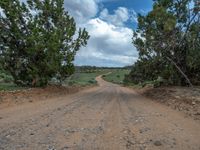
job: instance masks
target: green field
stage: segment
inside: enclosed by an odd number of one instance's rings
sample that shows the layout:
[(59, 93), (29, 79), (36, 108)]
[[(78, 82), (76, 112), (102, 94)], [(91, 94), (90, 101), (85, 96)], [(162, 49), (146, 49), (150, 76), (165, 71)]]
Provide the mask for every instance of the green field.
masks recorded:
[(82, 72), (73, 74), (71, 77), (66, 80), (65, 84), (71, 86), (75, 85), (76, 87), (76, 85), (79, 86), (85, 86), (98, 84), (97, 83), (95, 79), (98, 76), (106, 73), (109, 71), (103, 70), (102, 71), (87, 73)]
[[(97, 83), (97, 81), (95, 79), (97, 76), (102, 75), (104, 80), (118, 84), (123, 84), (123, 82), (125, 74), (128, 74), (130, 71), (126, 69), (104, 69), (95, 71), (87, 72), (77, 72), (72, 75), (67, 79), (65, 80), (64, 85), (67, 86), (85, 86), (96, 85)], [(24, 89), (26, 87), (20, 87), (16, 85), (12, 82), (3, 82), (2, 78), (0, 81), (0, 91), (8, 91)], [(111, 72), (111, 73), (107, 75), (103, 75), (104, 74), (109, 73), (107, 72)]]
[(126, 74), (129, 74), (130, 70), (126, 69), (115, 69), (117, 70), (112, 70), (110, 71), (111, 73), (107, 75), (105, 75), (104, 74), (103, 79), (109, 82), (112, 82), (118, 84), (123, 84), (123, 81)]

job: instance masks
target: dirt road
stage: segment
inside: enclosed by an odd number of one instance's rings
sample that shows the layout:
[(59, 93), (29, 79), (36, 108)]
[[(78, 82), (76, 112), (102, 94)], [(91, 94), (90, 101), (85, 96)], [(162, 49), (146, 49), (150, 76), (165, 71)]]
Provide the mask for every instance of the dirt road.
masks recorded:
[(24, 104), (17, 106), (10, 107), (0, 110), (0, 150), (74, 150), (124, 150), (128, 149), (133, 150), (167, 150), (171, 149), (186, 150), (200, 150), (200, 123), (188, 118), (181, 113), (171, 109), (163, 105), (149, 100), (139, 95), (132, 90), (110, 83), (103, 81), (99, 76), (97, 79), (100, 85), (100, 86), (85, 90), (75, 94), (48, 100)]

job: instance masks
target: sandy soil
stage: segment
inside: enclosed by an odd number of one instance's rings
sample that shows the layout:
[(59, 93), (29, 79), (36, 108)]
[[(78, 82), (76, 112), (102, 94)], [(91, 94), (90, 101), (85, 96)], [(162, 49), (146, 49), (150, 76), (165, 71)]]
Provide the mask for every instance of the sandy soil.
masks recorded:
[(89, 150), (146, 150), (167, 150), (171, 149), (184, 150), (200, 150), (200, 124), (193, 119), (186, 117), (184, 113), (176, 111), (162, 104), (152, 101), (141, 96), (131, 89), (123, 87), (103, 81), (100, 76), (97, 79), (99, 86), (84, 90), (75, 94), (69, 95), (61, 95), (57, 97), (48, 98), (48, 100), (40, 101), (34, 101), (31, 103), (24, 103), (20, 105), (15, 105), (0, 109), (0, 149), (5, 150)]

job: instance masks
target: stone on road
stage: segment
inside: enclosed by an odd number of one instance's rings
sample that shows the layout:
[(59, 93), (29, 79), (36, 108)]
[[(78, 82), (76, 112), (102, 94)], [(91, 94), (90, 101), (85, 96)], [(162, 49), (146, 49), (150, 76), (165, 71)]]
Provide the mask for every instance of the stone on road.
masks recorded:
[(76, 150), (124, 150), (128, 149), (133, 150), (167, 150), (171, 149), (184, 150), (200, 150), (200, 123), (184, 116), (181, 112), (178, 112), (160, 104), (149, 100), (141, 96), (132, 90), (124, 87), (107, 82), (98, 77), (97, 80), (100, 86), (85, 90), (75, 94), (68, 95), (55, 99), (51, 99), (44, 101), (30, 103), (11, 107), (0, 110), (0, 150), (63, 150), (67, 149)]

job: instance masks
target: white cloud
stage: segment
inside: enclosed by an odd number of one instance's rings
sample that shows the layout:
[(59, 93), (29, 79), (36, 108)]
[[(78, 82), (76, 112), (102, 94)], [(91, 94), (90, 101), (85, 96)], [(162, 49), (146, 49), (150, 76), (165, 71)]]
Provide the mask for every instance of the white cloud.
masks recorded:
[[(113, 14), (110, 14), (106, 8), (101, 11), (99, 17), (97, 17), (98, 12), (100, 8), (99, 4), (104, 0), (75, 0), (73, 1), (69, 0), (65, 0), (65, 7), (69, 12), (75, 19), (78, 24), (78, 26), (85, 27), (90, 34), (90, 38), (87, 46), (82, 48), (77, 54), (75, 60), (75, 65), (86, 65), (109, 66), (121, 66), (130, 65), (134, 63), (137, 59), (138, 55), (136, 50), (132, 43), (132, 35), (133, 33), (131, 29), (124, 26), (124, 23), (136, 16), (136, 13), (130, 12), (126, 7), (120, 7), (115, 10)], [(107, 0), (105, 1), (111, 1)]]
[(87, 22), (90, 18), (95, 17), (98, 11), (98, 5), (96, 1), (94, 0), (66, 0), (63, 2), (65, 2), (64, 4), (66, 9), (75, 19), (77, 23), (82, 23), (80, 24)]
[[(121, 66), (130, 65), (134, 63), (138, 58), (138, 54), (135, 48), (132, 43), (132, 30), (124, 25), (128, 20), (136, 21), (136, 14), (133, 10), (131, 11), (124, 7), (119, 7), (115, 10), (113, 14), (112, 14), (105, 8), (100, 12), (100, 16), (96, 16), (99, 12), (101, 2), (110, 1), (117, 1), (115, 0), (65, 0), (64, 2), (65, 8), (74, 18), (76, 20), (77, 26), (86, 28), (90, 35), (90, 38), (86, 47), (82, 47), (80, 51), (79, 50), (76, 56), (75, 63), (77, 65), (85, 65), (108, 66)], [(20, 0), (25, 1), (27, 0)]]
[(88, 43), (87, 47), (81, 49), (77, 54), (75, 63), (78, 65), (85, 65), (87, 64), (92, 65), (96, 65), (100, 66), (104, 65), (109, 66), (123, 66), (133, 64), (134, 62), (137, 58), (137, 53), (135, 49), (131, 43), (132, 31), (131, 29), (124, 27), (118, 27), (109, 23), (106, 22), (98, 18), (94, 18), (96, 19), (92, 19), (86, 24), (88, 32), (90, 33), (91, 37)]
[(133, 10), (129, 10), (130, 18), (131, 21), (137, 23), (138, 23), (138, 19), (137, 21), (138, 17), (137, 19), (137, 12), (136, 14), (135, 10), (131, 9)]
[(100, 18), (110, 23), (115, 25), (120, 26), (124, 25), (124, 23), (128, 21), (129, 17), (129, 13), (127, 8), (123, 7), (120, 7), (114, 11), (114, 14), (110, 14), (108, 10), (108, 9), (105, 8), (100, 14)]

